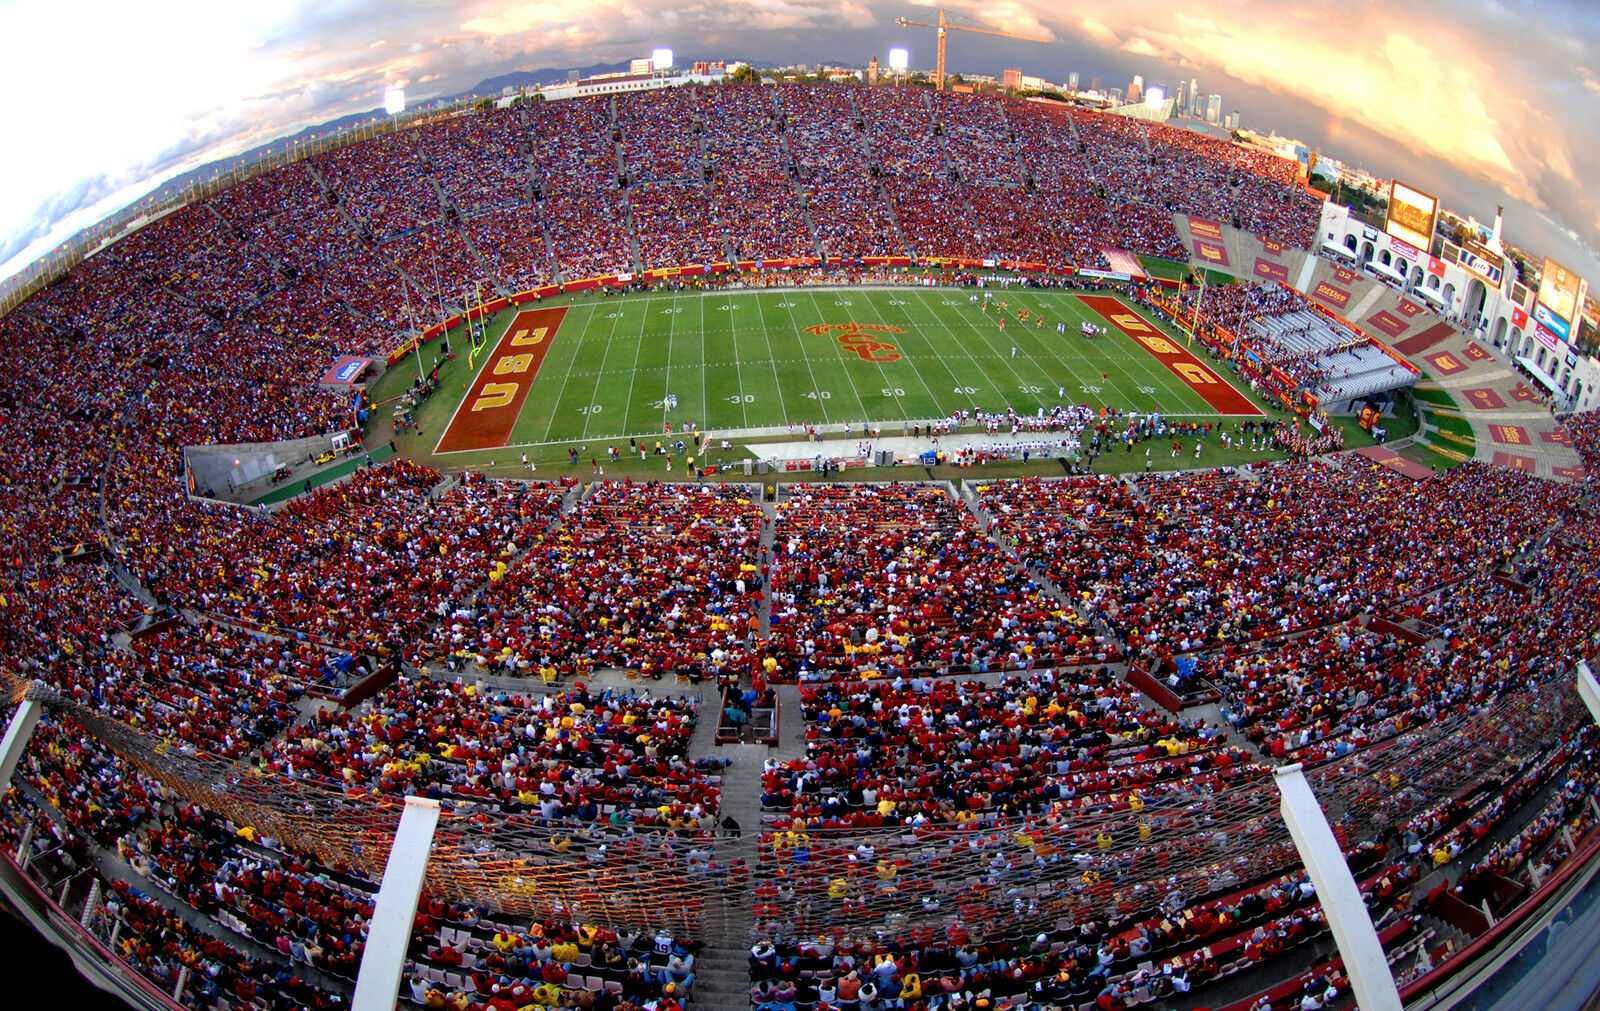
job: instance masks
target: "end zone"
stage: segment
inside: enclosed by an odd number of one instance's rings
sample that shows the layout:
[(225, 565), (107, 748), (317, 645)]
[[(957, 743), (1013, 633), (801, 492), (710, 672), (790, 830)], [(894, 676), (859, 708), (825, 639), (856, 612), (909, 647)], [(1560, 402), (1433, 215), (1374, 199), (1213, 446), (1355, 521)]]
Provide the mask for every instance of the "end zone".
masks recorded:
[(434, 450), (435, 454), (502, 447), (506, 445), (533, 382), (567, 311), (565, 307), (520, 311), (487, 359), (464, 399), (458, 406)]
[(1263, 412), (1244, 395), (1202, 363), (1190, 352), (1169, 340), (1157, 327), (1115, 298), (1089, 295), (1079, 297), (1084, 304), (1104, 318), (1121, 332), (1134, 340), (1205, 400), (1218, 414), (1260, 416)]

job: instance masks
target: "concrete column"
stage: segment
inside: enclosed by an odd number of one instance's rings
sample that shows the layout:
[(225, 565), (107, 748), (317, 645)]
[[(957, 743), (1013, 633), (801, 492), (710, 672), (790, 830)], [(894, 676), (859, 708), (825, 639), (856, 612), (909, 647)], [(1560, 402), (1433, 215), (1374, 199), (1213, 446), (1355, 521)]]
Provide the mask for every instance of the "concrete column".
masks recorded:
[(33, 699), (26, 699), (20, 705), (13, 716), (0, 743), (0, 790), (8, 786), (18, 762), (43, 712), (41, 704)]
[(395, 1008), (417, 905), (421, 892), (432, 839), (440, 814), (439, 801), (408, 796), (404, 812), (396, 831), (375, 906), (356, 983), (351, 1011), (391, 1011)]
[(1356, 999), (1362, 1011), (1402, 1011), (1402, 1003), (1376, 931), (1331, 827), (1299, 763), (1274, 770), (1281, 798), (1280, 811), (1301, 856), (1339, 950)]
[(1593, 671), (1585, 661), (1580, 660), (1578, 664), (1577, 683), (1578, 693), (1590, 711), (1596, 722), (1600, 724), (1600, 685)]

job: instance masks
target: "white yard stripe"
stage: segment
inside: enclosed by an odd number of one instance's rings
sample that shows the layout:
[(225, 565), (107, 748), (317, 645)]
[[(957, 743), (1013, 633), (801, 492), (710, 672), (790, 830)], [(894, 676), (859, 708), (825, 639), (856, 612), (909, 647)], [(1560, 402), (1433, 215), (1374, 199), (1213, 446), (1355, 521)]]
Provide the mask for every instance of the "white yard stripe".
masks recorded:
[[(827, 400), (831, 398), (831, 390), (827, 399), (821, 396), (822, 391), (819, 385), (808, 350), (807, 341), (797, 336), (796, 341), (804, 356), (802, 360), (806, 366), (808, 374), (811, 379), (811, 388), (814, 395), (814, 400), (822, 415), (822, 423), (828, 423)], [(792, 299), (784, 298), (792, 304), (786, 310), (797, 335), (804, 332), (794, 315)]]
[[(572, 374), (572, 367), (581, 354), (582, 340), (588, 329), (589, 322), (595, 312), (592, 304), (587, 307), (589, 311), (588, 315), (584, 320), (573, 341), (574, 350), (569, 360), (568, 366), (561, 385), (553, 402), (543, 436), (545, 442), (549, 442), (550, 434), (560, 402), (566, 391), (566, 386)], [(569, 307), (568, 317), (572, 315)]]
[(783, 416), (784, 423), (788, 424), (789, 418), (783, 396), (784, 383), (778, 372), (776, 354), (770, 338), (770, 331), (766, 323), (764, 311), (762, 307), (762, 295), (757, 294), (754, 300), (755, 306), (761, 319), (761, 329), (768, 352), (768, 360), (771, 365), (778, 402), (779, 409)]

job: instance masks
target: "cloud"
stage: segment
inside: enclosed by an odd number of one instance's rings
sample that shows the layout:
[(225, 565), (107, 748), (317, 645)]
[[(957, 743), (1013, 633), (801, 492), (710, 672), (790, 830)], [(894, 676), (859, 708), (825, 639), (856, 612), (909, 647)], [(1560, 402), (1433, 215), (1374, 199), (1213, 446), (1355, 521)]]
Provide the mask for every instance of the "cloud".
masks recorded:
[[(1207, 6), (1203, 14), (1176, 13), (1157, 0), (1126, 0), (1121, 5), (1097, 7), (1093, 16), (1065, 12), (1046, 19), (1068, 35), (1143, 61), (1160, 61), (1221, 91), (1232, 81), (1302, 102), (1355, 129), (1368, 130), (1422, 158), (1440, 161), (1534, 206), (1573, 211), (1592, 243), (1600, 234), (1587, 226), (1594, 199), (1578, 185), (1579, 167), (1600, 157), (1600, 80), (1580, 60), (1600, 47), (1600, 23), (1581, 5), (1534, 3), (1510, 10), (1488, 0), (1426, 0), (1412, 4), (1282, 3), (1271, 0), (1240, 0)], [(1157, 67), (1143, 67), (1146, 80), (1157, 79)]]
[[(516, 70), (616, 62), (667, 44), (682, 54), (755, 59), (860, 59), (894, 44), (913, 44), (915, 60), (931, 64), (932, 32), (892, 27), (897, 14), (930, 21), (940, 5), (957, 18), (1058, 42), (1027, 54), (1029, 64), (1062, 63), (1074, 52), (1160, 81), (1162, 64), (1217, 90), (1270, 92), (1421, 158), (1436, 160), (1575, 223), (1590, 244), (1600, 245), (1596, 202), (1578, 177), (1600, 154), (1600, 82), (1590, 64), (1600, 45), (1600, 22), (1585, 3), (1533, 0), (1512, 10), (1489, 0), (1421, 0), (1408, 4), (1227, 0), (1190, 13), (1156, 0), (1087, 7), (1046, 0), (712, 0), (562, 0), (396, 4), (365, 0), (262, 0), (246, 5), (217, 5), (207, 0), (167, 0), (159, 20), (140, 7), (100, 0), (55, 0), (50, 4), (0, 4), (0, 92), (36, 96), (47, 81), (46, 100), (12, 103), (11, 135), (41, 139), (49, 156), (0, 160), (0, 253), (60, 242), (61, 231), (161, 178), (332, 118), (373, 108), (387, 85), (407, 85), (412, 101), (468, 89), (479, 80)], [(974, 34), (951, 52), (970, 59), (1012, 44)], [(60, 37), (72, 27), (70, 51), (38, 45), (37, 39)]]
[(102, 174), (78, 179), (31, 210), (26, 219), (0, 242), (0, 261), (8, 261), (30, 247), (47, 238), (55, 223), (94, 206), (117, 191), (115, 184)]

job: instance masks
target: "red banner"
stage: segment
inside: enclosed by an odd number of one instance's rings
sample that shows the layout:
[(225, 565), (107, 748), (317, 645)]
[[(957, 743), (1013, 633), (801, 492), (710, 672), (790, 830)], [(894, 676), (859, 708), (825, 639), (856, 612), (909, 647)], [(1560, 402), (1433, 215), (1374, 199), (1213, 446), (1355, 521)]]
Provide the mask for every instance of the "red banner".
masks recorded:
[(1207, 239), (1220, 243), (1223, 238), (1220, 223), (1191, 215), (1188, 220), (1191, 233), (1198, 239)]
[(1313, 298), (1333, 305), (1340, 309), (1346, 308), (1350, 302), (1351, 296), (1350, 292), (1339, 288), (1328, 282), (1320, 281), (1309, 294)]
[(1226, 267), (1231, 265), (1224, 247), (1220, 244), (1200, 240), (1196, 240), (1194, 254), (1195, 258), (1204, 262), (1209, 265)]
[(1397, 317), (1385, 310), (1377, 313), (1367, 319), (1367, 323), (1381, 330), (1391, 338), (1397, 337), (1408, 329), (1409, 323)]
[(1254, 275), (1264, 279), (1281, 282), (1287, 284), (1289, 277), (1288, 267), (1281, 263), (1257, 257), (1254, 266)]

